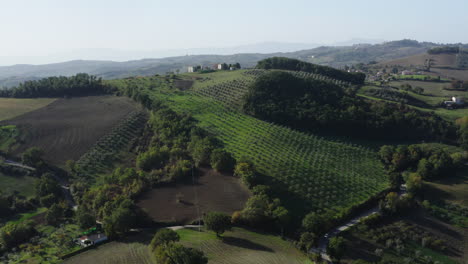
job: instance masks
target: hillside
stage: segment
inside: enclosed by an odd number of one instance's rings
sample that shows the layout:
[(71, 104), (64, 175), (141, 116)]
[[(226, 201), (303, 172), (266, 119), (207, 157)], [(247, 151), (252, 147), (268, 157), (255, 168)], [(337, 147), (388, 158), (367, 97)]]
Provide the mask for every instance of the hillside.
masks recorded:
[(298, 59), (318, 64), (340, 67), (358, 63), (367, 63), (373, 61), (379, 61), (390, 60), (423, 53), (430, 48), (438, 45), (432, 43), (404, 40), (372, 45), (368, 44), (362, 44), (350, 46), (332, 47), (320, 47), (312, 49), (293, 52), (260, 54), (256, 53), (248, 53), (229, 55), (199, 55), (172, 57), (156, 59), (146, 59), (124, 62), (102, 61), (73, 61), (43, 65), (26, 65), (4, 66), (0, 67), (0, 87), (13, 86), (23, 81), (36, 79), (44, 77), (64, 75), (69, 76), (78, 73), (88, 73), (106, 79), (115, 79), (138, 75), (145, 76), (156, 74), (164, 74), (178, 69), (185, 73), (187, 66), (196, 65), (211, 65), (222, 62), (231, 63), (239, 62), (244, 68), (254, 67), (259, 60), (270, 57), (279, 56)]
[(427, 52), (415, 55), (401, 58), (393, 60), (387, 60), (379, 63), (374, 67), (392, 67), (397, 66), (406, 68), (413, 71), (425, 68), (425, 64), (428, 60), (432, 60), (432, 66), (429, 72), (425, 72), (429, 75), (436, 76), (441, 76), (441, 78), (463, 80), (468, 82), (468, 70), (465, 65), (466, 61), (465, 57), (466, 55), (455, 54), (451, 53), (429, 54)]
[[(247, 71), (233, 71), (212, 73), (203, 75), (189, 74), (185, 77), (196, 80), (193, 87), (183, 92), (173, 88), (155, 87), (160, 81), (158, 77), (144, 78), (134, 78), (122, 80), (108, 81), (113, 85), (125, 90), (131, 87), (140, 87), (139, 91), (181, 113), (189, 113), (199, 122), (199, 126), (214, 134), (236, 158), (246, 157), (253, 162), (257, 170), (267, 176), (272, 185), (285, 194), (281, 196), (292, 207), (297, 207), (298, 214), (303, 214), (307, 211), (335, 207), (347, 207), (358, 204), (385, 189), (388, 185), (383, 169), (375, 153), (367, 147), (331, 141), (312, 134), (304, 133), (282, 126), (260, 120), (236, 110), (236, 98), (242, 97), (242, 91), (246, 91), (245, 86), (255, 78)], [(298, 199), (301, 204), (297, 204), (294, 199)], [(204, 76), (198, 80), (197, 76)]]

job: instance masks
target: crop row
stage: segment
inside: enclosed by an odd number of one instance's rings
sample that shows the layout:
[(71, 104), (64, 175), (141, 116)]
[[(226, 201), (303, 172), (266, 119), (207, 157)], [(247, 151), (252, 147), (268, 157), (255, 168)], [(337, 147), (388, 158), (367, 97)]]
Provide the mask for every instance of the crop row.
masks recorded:
[(146, 115), (142, 112), (136, 111), (131, 113), (118, 124), (107, 134), (98, 140), (76, 163), (79, 169), (79, 173), (81, 177), (89, 177), (107, 168), (115, 159), (119, 152), (124, 148), (141, 133), (142, 130), (146, 121)]
[(292, 129), (263, 121), (234, 110), (225, 106), (222, 100), (212, 100), (212, 96), (204, 97), (199, 91), (181, 98), (179, 93), (175, 104), (168, 103), (177, 111), (189, 112), (200, 121), (200, 125), (218, 137), (224, 144), (226, 149), (237, 158), (246, 157), (254, 163), (258, 171), (263, 174), (274, 178), (292, 192), (306, 200), (313, 208), (323, 208), (337, 206), (350, 206), (364, 201), (387, 187), (388, 183), (382, 167), (375, 152), (360, 146), (335, 142), (313, 135), (296, 131)]

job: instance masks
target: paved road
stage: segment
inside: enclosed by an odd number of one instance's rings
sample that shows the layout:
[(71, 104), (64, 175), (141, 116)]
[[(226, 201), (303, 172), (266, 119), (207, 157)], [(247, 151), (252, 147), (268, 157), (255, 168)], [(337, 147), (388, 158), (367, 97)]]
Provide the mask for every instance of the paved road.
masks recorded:
[[(380, 212), (379, 206), (377, 206), (363, 212), (350, 220), (344, 224), (335, 228), (329, 232), (319, 239), (319, 246), (310, 250), (310, 252), (315, 253), (319, 253), (323, 259), (331, 263), (331, 257), (326, 253), (326, 249), (330, 239), (337, 236), (340, 233), (359, 223), (360, 220), (369, 216)], [(407, 194), (406, 184), (402, 184), (399, 189), (398, 193), (399, 197), (401, 197)]]

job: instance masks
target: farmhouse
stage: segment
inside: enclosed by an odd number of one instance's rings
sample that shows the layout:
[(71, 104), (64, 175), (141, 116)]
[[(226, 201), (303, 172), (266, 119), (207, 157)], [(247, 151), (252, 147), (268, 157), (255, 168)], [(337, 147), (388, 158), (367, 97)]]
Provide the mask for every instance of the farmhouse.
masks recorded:
[(85, 247), (86, 247), (101, 243), (109, 239), (107, 237), (105, 234), (101, 233), (97, 234), (95, 234), (85, 235), (77, 239), (77, 243), (82, 246)]

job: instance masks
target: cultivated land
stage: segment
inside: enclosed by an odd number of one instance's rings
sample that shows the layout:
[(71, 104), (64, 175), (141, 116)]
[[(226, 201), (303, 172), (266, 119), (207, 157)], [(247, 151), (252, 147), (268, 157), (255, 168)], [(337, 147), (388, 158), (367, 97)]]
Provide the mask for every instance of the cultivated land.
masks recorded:
[(28, 99), (6, 98), (0, 98), (0, 121), (11, 119), (21, 115), (38, 109), (48, 105), (57, 99), (47, 98)]
[(136, 104), (130, 99), (125, 97), (107, 96), (92, 96), (88, 97), (80, 97), (68, 99), (59, 99), (45, 107), (18, 117), (11, 120), (2, 122), (4, 124), (9, 124), (17, 126), (21, 132), (20, 140), (22, 144), (12, 152), (17, 155), (31, 147), (38, 147), (44, 150), (46, 160), (54, 164), (59, 165), (70, 159), (76, 160), (82, 156), (95, 142), (111, 130), (121, 120), (133, 112), (140, 111)]
[(155, 264), (148, 247), (149, 241), (144, 240), (142, 241), (114, 241), (106, 244), (100, 245), (85, 252), (70, 258), (64, 261), (65, 264), (99, 263), (106, 264)]
[[(245, 157), (251, 160), (259, 172), (275, 180), (272, 182), (289, 193), (281, 199), (288, 203), (293, 197), (302, 200), (299, 205), (295, 199), (294, 205), (302, 212), (321, 208), (331, 208), (335, 206), (347, 207), (361, 203), (388, 187), (388, 183), (382, 166), (375, 152), (362, 146), (329, 141), (315, 135), (304, 133), (285, 127), (266, 122), (244, 114), (237, 110), (239, 106), (239, 99), (247, 90), (248, 84), (261, 72), (233, 71), (198, 75), (201, 79), (195, 81), (192, 89), (185, 91), (177, 91), (162, 82), (156, 77), (109, 81), (113, 84), (122, 87), (147, 87), (151, 96), (166, 103), (170, 107), (179, 112), (188, 112), (199, 121), (199, 125), (219, 138), (224, 144), (226, 149), (237, 158)], [(193, 75), (189, 73), (186, 77), (192, 79)]]
[(183, 229), (175, 231), (182, 237), (180, 243), (186, 246), (196, 248), (203, 251), (207, 255), (210, 264), (282, 264), (286, 263), (291, 264), (311, 264), (313, 263), (290, 243), (276, 236), (253, 232), (240, 228), (235, 228), (223, 234), (223, 240), (218, 239), (214, 233), (205, 231), (199, 232), (195, 230), (187, 229)]
[[(249, 191), (240, 183), (239, 179), (232, 176), (222, 174), (210, 169), (201, 169), (200, 177), (196, 177), (194, 184), (191, 179), (186, 184), (180, 183), (168, 186), (159, 187), (145, 193), (137, 205), (147, 210), (149, 214), (155, 221), (162, 222), (166, 222), (189, 223), (194, 220), (201, 218), (203, 214), (212, 211), (218, 211), (226, 213), (230, 215), (235, 211), (243, 209), (244, 205), (250, 195)], [(180, 194), (180, 202), (177, 202), (177, 198)]]
[[(217, 239), (215, 233), (204, 231), (200, 232), (188, 229), (180, 229), (176, 231), (181, 237), (180, 243), (186, 246), (196, 248), (203, 251), (209, 259), (209, 264), (286, 264), (312, 264), (303, 253), (296, 249), (290, 242), (283, 240), (279, 237), (271, 235), (252, 232), (241, 228), (234, 228), (230, 231), (228, 231), (223, 235), (224, 240)], [(70, 258), (64, 261), (65, 264), (97, 263), (112, 264), (155, 264), (148, 247), (154, 233), (153, 231), (146, 231), (139, 234), (120, 241), (115, 241), (102, 245)]]
[(386, 66), (390, 67), (398, 65), (411, 68), (416, 67), (422, 68), (424, 66), (427, 59), (433, 59), (433, 67), (431, 67), (430, 72), (424, 72), (427, 74), (434, 76), (440, 76), (443, 78), (463, 80), (468, 81), (468, 69), (461, 69), (457, 68), (457, 60), (455, 54), (432, 54), (422, 53), (424, 54), (413, 55), (415, 56), (406, 57), (394, 60), (386, 61), (376, 64), (379, 66)]

